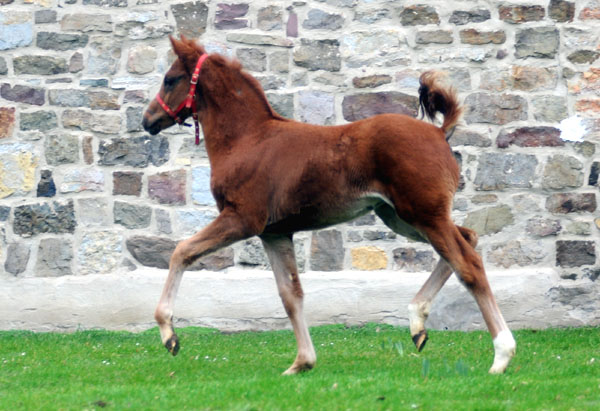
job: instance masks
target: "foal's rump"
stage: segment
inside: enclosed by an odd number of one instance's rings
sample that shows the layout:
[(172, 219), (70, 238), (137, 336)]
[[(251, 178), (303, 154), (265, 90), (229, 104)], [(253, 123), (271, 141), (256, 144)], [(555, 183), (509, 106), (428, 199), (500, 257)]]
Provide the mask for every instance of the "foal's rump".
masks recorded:
[(443, 131), (436, 126), (408, 116), (397, 114), (382, 114), (348, 125), (350, 133), (361, 135), (366, 147), (361, 150), (365, 157), (362, 170), (371, 177), (369, 191), (376, 191), (389, 198), (399, 213), (404, 212), (421, 210), (429, 213), (449, 210), (448, 206), (458, 186), (459, 178), (459, 168)]

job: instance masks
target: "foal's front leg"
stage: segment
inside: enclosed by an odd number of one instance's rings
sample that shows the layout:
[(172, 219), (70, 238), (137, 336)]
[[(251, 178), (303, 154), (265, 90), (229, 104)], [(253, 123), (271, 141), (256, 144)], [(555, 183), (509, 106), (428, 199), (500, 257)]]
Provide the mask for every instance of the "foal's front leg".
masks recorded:
[(197, 259), (228, 245), (252, 235), (243, 221), (235, 212), (224, 210), (216, 219), (202, 230), (190, 238), (179, 243), (171, 257), (168, 277), (164, 286), (160, 300), (155, 312), (155, 318), (159, 326), (162, 341), (168, 351), (175, 355), (179, 352), (179, 342), (173, 328), (173, 306), (184, 270)]
[(292, 236), (260, 236), (275, 275), (279, 293), (285, 309), (292, 324), (297, 341), (298, 351), (295, 361), (284, 373), (286, 375), (293, 374), (313, 368), (316, 362), (316, 355), (303, 314), (303, 293), (298, 274)]

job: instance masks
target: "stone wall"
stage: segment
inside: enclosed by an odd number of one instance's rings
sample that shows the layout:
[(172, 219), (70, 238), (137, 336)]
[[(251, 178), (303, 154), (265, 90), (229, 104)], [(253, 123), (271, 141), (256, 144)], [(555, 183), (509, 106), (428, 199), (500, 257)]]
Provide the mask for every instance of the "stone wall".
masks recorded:
[[(436, 1), (424, 2), (372, 0), (250, 1), (64, 0), (0, 0), (0, 281), (8, 282), (30, 277), (80, 276), (142, 270), (145, 266), (165, 268), (176, 241), (194, 233), (217, 215), (209, 189), (210, 170), (204, 149), (193, 144), (193, 130), (174, 127), (154, 137), (142, 132), (141, 116), (173, 58), (167, 36), (184, 34), (198, 39), (209, 50), (237, 58), (261, 82), (271, 103), (282, 115), (317, 124), (341, 124), (385, 111), (417, 115), (418, 75), (426, 69), (445, 69), (466, 107), (463, 123), (449, 141), (462, 168), (461, 186), (454, 203), (455, 221), (475, 229), (481, 236), (479, 249), (489, 270), (553, 267), (562, 279), (556, 287), (568, 287), (572, 281), (593, 283), (600, 274), (600, 219), (597, 207), (600, 169), (600, 30), (600, 1)], [(301, 271), (394, 270), (395, 274), (430, 271), (436, 259), (430, 247), (395, 236), (372, 214), (350, 223), (318, 232), (298, 234), (296, 247)], [(268, 268), (268, 263), (256, 238), (226, 249), (197, 263), (193, 269)]]

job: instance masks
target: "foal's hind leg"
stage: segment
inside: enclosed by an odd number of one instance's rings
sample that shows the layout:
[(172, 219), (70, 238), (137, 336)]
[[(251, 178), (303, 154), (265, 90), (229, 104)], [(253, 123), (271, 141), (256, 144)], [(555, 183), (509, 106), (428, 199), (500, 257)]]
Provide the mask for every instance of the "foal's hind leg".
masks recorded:
[(457, 274), (461, 281), (473, 295), (482, 313), (484, 319), (492, 337), (495, 351), (494, 363), (488, 372), (492, 373), (500, 373), (504, 372), (515, 352), (516, 344), (512, 335), (498, 307), (489, 285), (483, 266), (481, 258), (466, 240), (457, 227), (448, 219), (442, 219), (435, 224), (431, 224), (426, 227), (421, 227), (432, 245), (441, 256), (447, 261)]
[(172, 255), (170, 261), (169, 273), (158, 305), (155, 312), (155, 318), (159, 326), (162, 341), (166, 348), (174, 355), (178, 354), (179, 346), (178, 336), (174, 333), (172, 321), (174, 303), (184, 270), (197, 259), (241, 239), (246, 238), (251, 235), (237, 214), (225, 210), (211, 223), (202, 230), (190, 238), (179, 243)]
[(409, 326), (412, 339), (418, 351), (423, 349), (428, 339), (428, 335), (424, 325), (430, 311), (432, 301), (452, 273), (452, 269), (444, 259), (440, 259), (430, 276), (422, 287), (412, 300), (408, 306)]
[[(452, 273), (452, 267), (441, 257), (433, 272), (419, 291), (412, 300), (408, 307), (410, 330), (413, 341), (419, 352), (423, 349), (428, 339), (427, 332), (424, 325), (431, 308), (432, 301), (438, 293)], [(457, 227), (464, 238), (474, 249), (477, 243), (477, 235), (473, 230), (458, 226)]]
[(274, 272), (279, 293), (285, 309), (292, 324), (297, 341), (298, 351), (294, 363), (283, 374), (289, 375), (313, 368), (316, 362), (316, 355), (303, 314), (303, 291), (300, 282), (295, 257), (292, 236), (262, 236), (261, 239)]

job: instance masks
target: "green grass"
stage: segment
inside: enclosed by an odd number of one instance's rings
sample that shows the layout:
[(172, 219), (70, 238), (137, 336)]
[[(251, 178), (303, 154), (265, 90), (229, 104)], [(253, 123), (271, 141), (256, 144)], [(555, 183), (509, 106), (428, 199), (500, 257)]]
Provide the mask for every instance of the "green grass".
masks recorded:
[(189, 328), (177, 330), (183, 347), (177, 357), (171, 357), (160, 344), (157, 329), (138, 334), (121, 332), (93, 331), (69, 333), (0, 332), (0, 410), (28, 409), (231, 409), (235, 410), (306, 409), (436, 409), (443, 410), (466, 409), (546, 409), (569, 410), (600, 409), (600, 328), (556, 329), (541, 331), (522, 330), (516, 332), (517, 354), (505, 375), (487, 375), (493, 356), (492, 344), (486, 332), (430, 332), (430, 339), (423, 353), (416, 353), (406, 329), (371, 324), (364, 327), (327, 326), (310, 329), (319, 359), (316, 368), (310, 372), (286, 377), (280, 375), (291, 363), (295, 355), (295, 341), (292, 331), (224, 334), (208, 329)]

